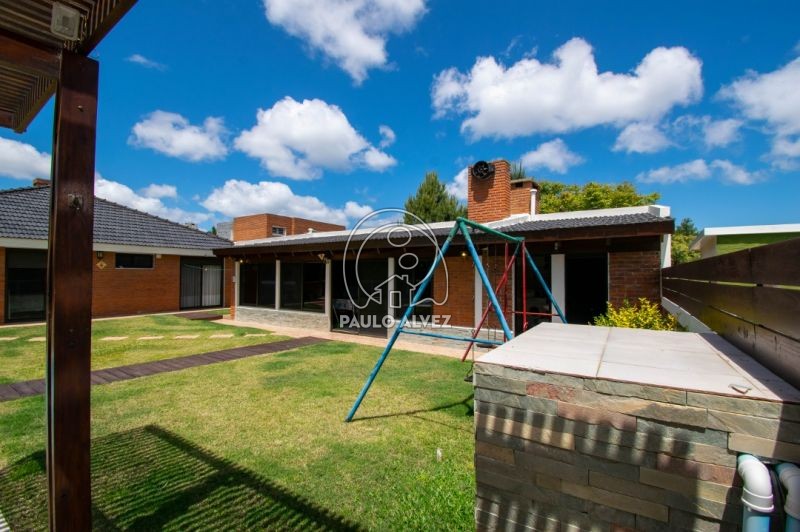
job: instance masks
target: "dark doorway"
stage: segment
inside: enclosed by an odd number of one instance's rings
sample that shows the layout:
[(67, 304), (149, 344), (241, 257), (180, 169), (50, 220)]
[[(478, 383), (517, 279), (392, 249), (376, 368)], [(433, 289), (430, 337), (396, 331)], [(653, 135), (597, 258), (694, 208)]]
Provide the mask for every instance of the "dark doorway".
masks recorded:
[(181, 286), (180, 305), (182, 309), (213, 307), (223, 306), (223, 264), (221, 259), (207, 258), (181, 257)]
[[(515, 334), (519, 334), (542, 322), (551, 322), (550, 314), (552, 313), (550, 301), (542, 285), (527, 261), (523, 261), (522, 257), (518, 257), (514, 265), (515, 299), (515, 310), (523, 311), (523, 266), (525, 270), (525, 276), (527, 312), (535, 313), (538, 315), (528, 315), (527, 329), (524, 329), (524, 315), (515, 313), (514, 324)], [(551, 281), (551, 255), (532, 255), (537, 267), (549, 289)]]
[(568, 255), (565, 258), (565, 312), (568, 323), (575, 324), (590, 324), (595, 316), (605, 313), (608, 296), (608, 267), (607, 254)]
[[(382, 322), (388, 311), (388, 263), (386, 259), (375, 260), (345, 261), (334, 261), (332, 265), (332, 329), (344, 332), (350, 332), (382, 337), (386, 337), (386, 329)], [(347, 286), (345, 284), (345, 272), (342, 268), (346, 269)]]
[(5, 296), (6, 306), (6, 321), (40, 321), (45, 319), (46, 267), (47, 258), (46, 251), (36, 250), (6, 249), (6, 292)]

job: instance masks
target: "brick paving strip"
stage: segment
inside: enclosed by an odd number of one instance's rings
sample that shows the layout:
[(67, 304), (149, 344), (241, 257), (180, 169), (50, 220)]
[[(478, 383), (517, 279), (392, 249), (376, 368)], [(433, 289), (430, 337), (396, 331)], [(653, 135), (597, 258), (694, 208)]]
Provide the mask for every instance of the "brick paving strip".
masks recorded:
[[(261, 355), (279, 352), (330, 341), (325, 339), (312, 337), (302, 337), (250, 346), (234, 348), (201, 354), (180, 357), (97, 370), (91, 372), (91, 379), (92, 385), (98, 385), (180, 370)], [(0, 402), (12, 400), (44, 393), (45, 387), (45, 379), (39, 379), (0, 385)]]

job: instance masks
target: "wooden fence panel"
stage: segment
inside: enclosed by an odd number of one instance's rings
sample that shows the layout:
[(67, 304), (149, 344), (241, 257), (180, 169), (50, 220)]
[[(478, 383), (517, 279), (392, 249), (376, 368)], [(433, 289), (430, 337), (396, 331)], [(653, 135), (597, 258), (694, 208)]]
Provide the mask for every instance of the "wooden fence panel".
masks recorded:
[(683, 264), (662, 270), (663, 296), (680, 306), (712, 329), (795, 386), (800, 388), (800, 238)]

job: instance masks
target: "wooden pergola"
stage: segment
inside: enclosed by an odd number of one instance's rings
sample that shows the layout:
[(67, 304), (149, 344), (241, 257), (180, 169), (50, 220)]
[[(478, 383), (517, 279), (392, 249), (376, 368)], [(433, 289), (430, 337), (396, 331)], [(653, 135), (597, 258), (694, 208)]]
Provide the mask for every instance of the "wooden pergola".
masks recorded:
[[(51, 201), (47, 272), (47, 349), (46, 380), (47, 438), (46, 442), (49, 512), (49, 527), (54, 530), (88, 530), (92, 528), (90, 465), (90, 387), (92, 264), (95, 141), (99, 64), (88, 56), (111, 29), (136, 4), (133, 0), (0, 0), (0, 126), (23, 132), (51, 97), (56, 96), (53, 138)], [(67, 40), (51, 31), (54, 11), (76, 15), (77, 35)]]

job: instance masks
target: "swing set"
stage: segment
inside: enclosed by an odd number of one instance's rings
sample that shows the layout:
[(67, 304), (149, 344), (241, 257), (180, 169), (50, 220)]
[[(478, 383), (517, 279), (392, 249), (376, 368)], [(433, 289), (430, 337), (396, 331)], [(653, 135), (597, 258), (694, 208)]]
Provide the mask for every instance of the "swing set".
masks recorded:
[[(475, 345), (500, 345), (512, 339), (514, 335), (505, 317), (508, 305), (505, 288), (518, 256), (523, 261), (522, 274), (522, 310), (513, 311), (512, 315), (522, 315), (523, 323), (522, 330), (528, 330), (528, 316), (558, 316), (564, 324), (567, 320), (526, 247), (524, 237), (515, 237), (462, 217), (458, 217), (438, 252), (429, 271), (415, 291), (412, 299), (362, 388), (345, 420), (347, 423), (352, 420), (380, 370), (400, 335), (404, 334), (467, 342), (468, 345), (461, 359), (463, 363)], [(470, 337), (464, 337), (433, 332), (406, 329), (407, 323), (414, 309), (432, 280), (434, 272), (442, 261), (454, 239), (460, 233), (464, 237), (467, 249), (489, 299), (489, 304), (484, 310), (478, 325), (473, 331)], [(496, 289), (492, 288), (491, 283), (472, 238), (470, 229), (490, 235), (502, 240), (505, 244), (504, 259), (504, 270)], [(556, 313), (556, 314), (527, 311), (527, 270), (524, 266), (525, 261), (530, 266)], [(504, 341), (486, 338), (480, 340), (478, 336), (488, 317), (492, 309), (503, 331)], [(503, 292), (503, 306), (501, 307), (498, 297)], [(509, 247), (513, 247), (513, 253), (509, 254)]]

